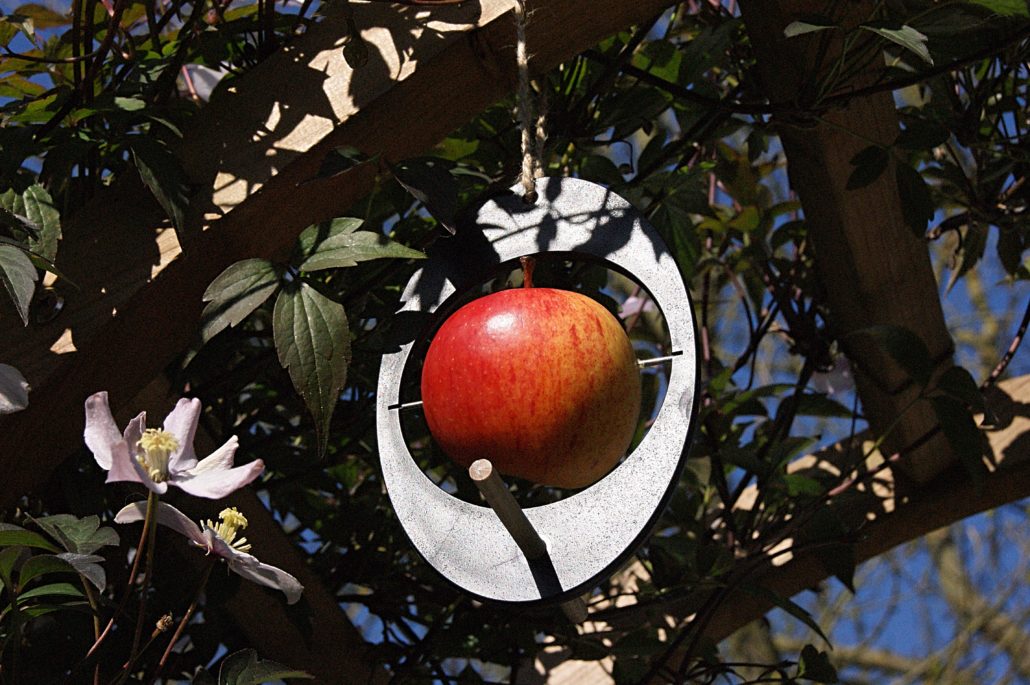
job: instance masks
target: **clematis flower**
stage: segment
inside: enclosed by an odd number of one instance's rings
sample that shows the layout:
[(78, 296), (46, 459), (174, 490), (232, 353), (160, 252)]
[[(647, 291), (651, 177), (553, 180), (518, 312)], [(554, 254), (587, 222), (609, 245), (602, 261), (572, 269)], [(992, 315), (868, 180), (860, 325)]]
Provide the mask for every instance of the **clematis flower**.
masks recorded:
[[(292, 604), (298, 601), (304, 588), (295, 577), (279, 568), (262, 563), (255, 557), (247, 552), (252, 548), (245, 538), (236, 539), (237, 533), (247, 527), (247, 520), (235, 507), (221, 511), (218, 524), (206, 519), (200, 526), (177, 509), (163, 502), (159, 502), (156, 514), (157, 523), (173, 529), (187, 537), (192, 545), (205, 549), (207, 554), (214, 554), (227, 562), (230, 570), (255, 583), (282, 591), (286, 595), (287, 603)], [(144, 520), (146, 513), (146, 502), (138, 502), (125, 507), (114, 517), (116, 523), (130, 523)]]
[(161, 429), (146, 428), (145, 411), (133, 419), (120, 434), (111, 412), (106, 392), (99, 392), (87, 398), (85, 405), (86, 419), (84, 437), (98, 464), (108, 472), (107, 482), (131, 481), (141, 483), (154, 493), (164, 494), (170, 484), (196, 496), (217, 500), (250, 483), (264, 471), (263, 461), (259, 459), (245, 465), (233, 468), (234, 454), (239, 443), (235, 435), (209, 456), (198, 462), (193, 445), (201, 408), (200, 400), (180, 399), (173, 410), (166, 418)]

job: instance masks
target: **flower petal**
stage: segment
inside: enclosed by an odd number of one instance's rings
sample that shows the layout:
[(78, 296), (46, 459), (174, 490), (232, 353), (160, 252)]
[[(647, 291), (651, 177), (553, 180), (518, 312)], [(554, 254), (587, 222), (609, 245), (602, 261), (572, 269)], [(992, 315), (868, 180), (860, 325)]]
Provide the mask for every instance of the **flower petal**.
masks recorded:
[(113, 452), (116, 445), (124, 440), (118, 429), (109, 407), (108, 394), (105, 390), (94, 394), (87, 398), (85, 402), (85, 427), (84, 434), (85, 442), (99, 465), (107, 471), (111, 468)]
[(146, 513), (146, 502), (135, 502), (124, 507), (114, 516), (114, 523), (130, 523), (144, 520)]
[(139, 449), (138, 444), (146, 428), (146, 412), (141, 412), (128, 423), (123, 433), (123, 439), (129, 447), (130, 454), (135, 455)]
[(136, 461), (130, 453), (128, 445), (123, 441), (114, 446), (112, 453), (112, 458), (106, 482), (130, 482), (145, 483), (142, 467)]
[(238, 447), (238, 437), (232, 436), (227, 442), (198, 463), (188, 471), (190, 475), (195, 476), (203, 475), (204, 473), (216, 471), (224, 471), (232, 468), (234, 461), (234, 454)]
[[(159, 501), (157, 511), (157, 522), (182, 534), (195, 543), (206, 548), (207, 544), (200, 527), (191, 519), (174, 507)], [(118, 523), (129, 523), (143, 520), (146, 515), (146, 502), (136, 502), (125, 507), (116, 514), (114, 521)]]
[(304, 588), (295, 577), (279, 568), (262, 563), (249, 554), (234, 551), (234, 555), (228, 561), (230, 569), (241, 576), (258, 584), (280, 590), (285, 594), (288, 604), (294, 604), (299, 600)]
[(173, 476), (170, 482), (184, 491), (195, 496), (213, 499), (220, 499), (255, 480), (264, 470), (264, 462), (259, 459), (251, 463), (227, 470), (216, 470), (208, 469), (195, 476), (199, 468), (185, 474)]
[(201, 546), (205, 547), (208, 553), (212, 553), (225, 559), (230, 559), (236, 551), (216, 534), (212, 529), (206, 527), (202, 529), (203, 542)]
[(183, 471), (193, 468), (196, 464), (196, 458), (193, 443), (201, 410), (201, 401), (195, 398), (191, 399), (182, 398), (177, 402), (176, 406), (166, 418), (163, 425), (164, 429), (175, 437), (180, 448), (169, 457), (169, 472)]

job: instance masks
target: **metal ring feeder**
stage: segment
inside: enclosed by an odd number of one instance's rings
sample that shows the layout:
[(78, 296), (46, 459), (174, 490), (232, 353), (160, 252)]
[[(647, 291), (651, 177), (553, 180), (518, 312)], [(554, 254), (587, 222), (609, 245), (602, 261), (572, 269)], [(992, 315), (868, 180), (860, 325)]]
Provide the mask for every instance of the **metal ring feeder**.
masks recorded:
[(377, 435), (384, 481), (394, 509), (410, 541), (430, 565), (461, 590), (480, 599), (523, 604), (561, 602), (584, 593), (619, 568), (647, 536), (673, 492), (684, 464), (696, 410), (698, 372), (695, 322), (689, 298), (677, 266), (659, 234), (628, 202), (600, 185), (573, 178), (546, 178), (537, 180), (538, 201), (528, 206), (519, 195), (505, 196), (485, 204), (477, 214), (475, 235), (450, 239), (468, 241), (471, 246), (457, 250), (462, 259), (432, 258), (408, 283), (398, 315), (433, 314), (462, 286), (474, 282), (467, 271), (472, 260), (481, 283), (491, 266), (524, 256), (552, 252), (595, 259), (627, 273), (649, 291), (666, 319), (673, 351), (666, 393), (654, 423), (637, 448), (603, 479), (575, 494), (554, 503), (525, 509), (526, 515), (548, 547), (548, 558), (530, 563), (490, 508), (462, 501), (439, 488), (417, 465), (406, 446), (399, 415), (402, 375), (414, 341), (383, 357), (377, 392)]

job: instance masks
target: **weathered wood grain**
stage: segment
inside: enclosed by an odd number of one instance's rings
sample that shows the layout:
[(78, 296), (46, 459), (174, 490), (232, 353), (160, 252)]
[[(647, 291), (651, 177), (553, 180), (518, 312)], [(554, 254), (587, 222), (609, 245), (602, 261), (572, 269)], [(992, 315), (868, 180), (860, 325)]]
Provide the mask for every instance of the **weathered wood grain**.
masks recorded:
[[(778, 128), (785, 151), (791, 185), (803, 204), (805, 219), (830, 313), (830, 322), (838, 338), (875, 325), (905, 326), (923, 340), (938, 371), (951, 366), (954, 346), (946, 326), (926, 242), (916, 236), (905, 222), (893, 164), (876, 180), (862, 188), (847, 190), (854, 156), (872, 144), (890, 146), (901, 129), (891, 93), (885, 92), (852, 100), (844, 107), (825, 112), (820, 119), (798, 120), (779, 118)], [(758, 62), (758, 70), (765, 95), (773, 101), (802, 103), (812, 98), (811, 87), (833, 63), (837, 46), (831, 45), (825, 63), (816, 64), (817, 41), (825, 36), (784, 37), (784, 27), (797, 18), (821, 11), (821, 4), (810, 0), (741, 1), (741, 9)], [(853, 338), (844, 347), (855, 363), (857, 384), (864, 413), (877, 434), (887, 433), (885, 444), (894, 453), (921, 441), (938, 423), (930, 403), (916, 399), (919, 389), (910, 384), (906, 372), (868, 338)], [(902, 463), (903, 470), (917, 482), (928, 480), (955, 461), (946, 440), (939, 434), (910, 452)], [(870, 16), (873, 2), (849, 2), (840, 21), (856, 25)], [(884, 66), (874, 64), (836, 89), (865, 86)]]
[[(192, 201), (210, 220), (186, 251), (152, 274), (159, 252), (153, 238), (160, 216), (140, 182), (129, 176), (97, 200), (72, 226), (58, 262), (72, 253), (84, 265), (79, 291), (65, 290), (66, 310), (47, 327), (5, 345), (17, 353), (6, 362), (34, 369), (29, 410), (0, 419), (0, 507), (39, 486), (81, 440), (83, 399), (93, 391), (108, 389), (115, 409), (125, 404), (196, 338), (204, 288), (226, 266), (242, 258), (282, 256), (305, 225), (344, 213), (373, 186), (375, 170), (363, 165), (332, 178), (315, 180), (326, 153), (344, 144), (397, 161), (423, 152), (514, 88), (514, 27), (507, 13), (512, 0), (483, 0), (432, 11), (437, 31), (415, 31), (425, 10), (368, 4), (368, 12), (401, 12), (398, 30), (378, 33), (369, 64), (347, 81), (338, 32), (313, 30), (296, 48), (279, 52), (241, 79), (200, 115), (181, 147), (190, 178), (205, 185)], [(672, 3), (667, 0), (633, 2), (557, 0), (535, 7), (529, 27), (533, 69), (547, 70), (621, 28), (649, 18)], [(56, 341), (71, 339), (75, 351), (33, 359)], [(106, 250), (109, 235), (129, 236), (116, 256)], [(380, 14), (369, 14), (366, 23), (383, 20)], [(454, 17), (449, 29), (438, 17)]]

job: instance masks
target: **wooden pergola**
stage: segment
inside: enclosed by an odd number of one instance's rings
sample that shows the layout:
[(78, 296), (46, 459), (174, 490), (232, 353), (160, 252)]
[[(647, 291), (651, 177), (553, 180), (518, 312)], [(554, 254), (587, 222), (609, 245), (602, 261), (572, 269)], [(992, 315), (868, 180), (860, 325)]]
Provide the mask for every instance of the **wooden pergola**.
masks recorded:
[[(81, 446), (83, 399), (96, 390), (108, 389), (116, 413), (169, 401), (161, 371), (197, 337), (204, 289), (227, 265), (245, 258), (282, 256), (304, 226), (345, 213), (373, 187), (375, 170), (361, 165), (329, 178), (317, 178), (327, 153), (343, 145), (398, 161), (427, 151), (445, 136), (515, 88), (513, 0), (472, 0), (430, 9), (381, 3), (351, 3), (356, 23), (369, 46), (369, 63), (355, 72), (342, 58), (345, 18), (334, 14), (259, 64), (197, 115), (176, 151), (194, 188), (188, 245), (183, 250), (157, 203), (135, 175), (125, 175), (73, 217), (66, 227), (58, 264), (77, 288), (54, 284), (66, 302), (58, 317), (44, 325), (4, 332), (4, 361), (20, 368), (33, 386), (29, 410), (0, 418), (0, 507), (45, 484), (58, 466)], [(823, 115), (825, 122), (801, 129), (780, 126), (791, 182), (802, 203), (835, 327), (840, 335), (876, 324), (904, 325), (924, 340), (939, 371), (950, 367), (953, 344), (946, 327), (926, 245), (906, 228), (892, 170), (862, 189), (846, 190), (851, 158), (871, 140), (889, 145), (900, 128), (890, 92), (859, 97)], [(860, 561), (974, 513), (1030, 495), (1030, 464), (1027, 460), (1030, 419), (1015, 410), (990, 437), (1000, 464), (980, 490), (973, 490), (939, 431), (931, 408), (924, 401), (905, 413), (886, 448), (888, 453), (921, 442), (878, 487), (848, 500), (849, 515), (874, 519), (856, 552)], [(288, 569), (302, 580), (313, 617), (307, 630), (283, 631), (290, 624), (276, 600), (245, 585), (230, 605), (240, 627), (263, 656), (311, 669), (322, 682), (353, 683), (386, 681), (333, 596), (306, 567), (303, 557), (253, 494), (237, 494), (237, 502), (264, 543), (264, 560)], [(534, 72), (543, 73), (622, 28), (650, 19), (673, 4), (668, 0), (551, 0), (533, 3), (528, 33)], [(741, 8), (768, 98), (788, 102), (798, 91), (809, 41), (783, 38), (783, 27), (818, 4), (807, 0), (741, 0)], [(887, 426), (917, 391), (905, 385), (905, 373), (877, 349), (851, 350), (861, 368), (857, 388), (874, 432)], [(770, 564), (757, 578), (787, 597), (825, 577), (825, 569), (813, 558), (802, 556)], [(758, 603), (729, 601), (707, 630), (714, 638), (725, 637), (769, 608)], [(998, 415), (1030, 401), (1030, 377), (1000, 384), (993, 409)], [(690, 599), (673, 606), (639, 606), (641, 621), (689, 616)], [(824, 468), (847, 455), (832, 451), (801, 462), (794, 468)], [(856, 17), (872, 3), (853, 2)], [(603, 673), (588, 670), (595, 682), (604, 682)]]

